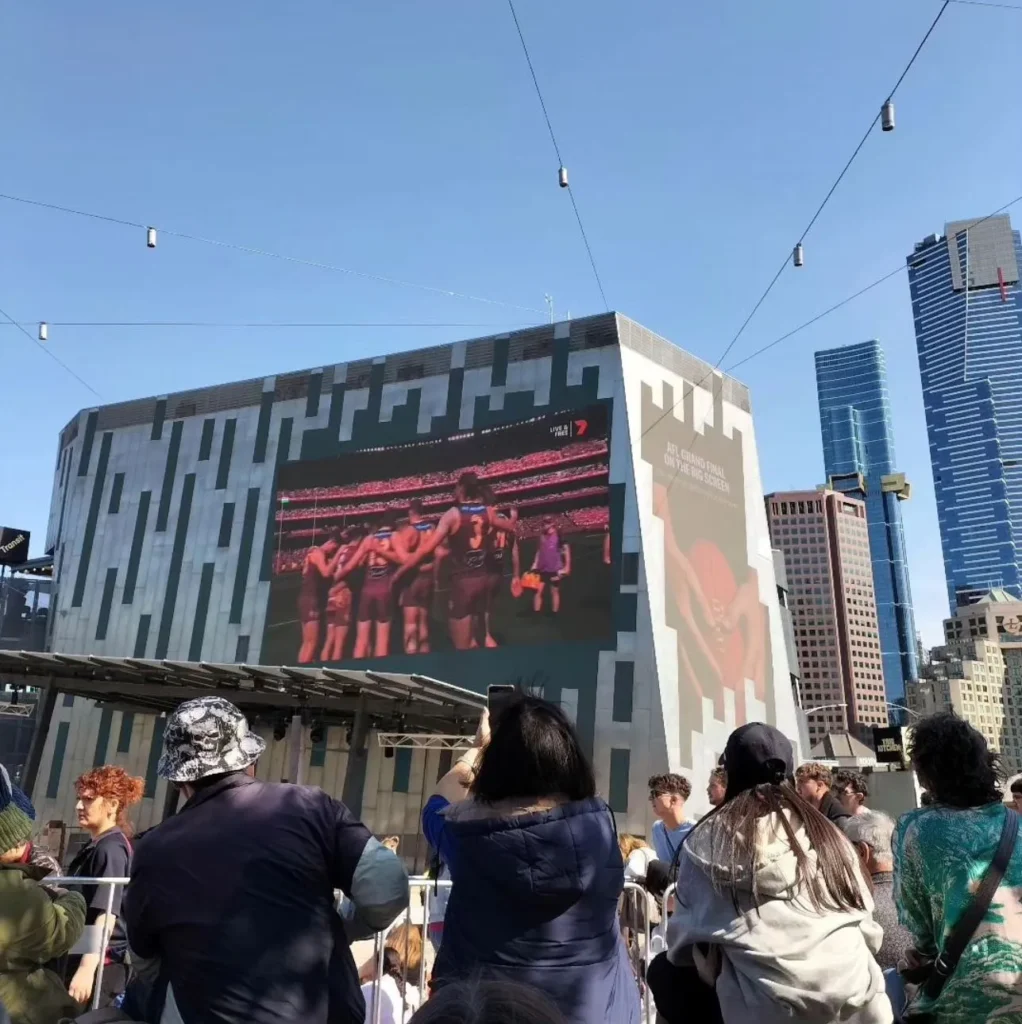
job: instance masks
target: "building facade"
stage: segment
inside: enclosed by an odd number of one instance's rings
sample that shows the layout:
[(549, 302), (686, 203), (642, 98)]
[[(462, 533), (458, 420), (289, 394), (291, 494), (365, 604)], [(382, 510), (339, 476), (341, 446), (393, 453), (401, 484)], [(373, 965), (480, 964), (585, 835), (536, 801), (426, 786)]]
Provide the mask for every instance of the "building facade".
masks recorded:
[[(46, 649), (51, 581), (43, 576), (12, 574), (0, 579), (0, 650), (40, 651)], [(0, 760), (16, 783), (20, 783), (28, 756), (35, 724), (35, 710), (39, 693), (32, 687), (15, 687), (8, 683), (0, 685)]]
[(1019, 280), (1022, 243), (1007, 214), (978, 220), (948, 223), (943, 236), (931, 235), (918, 244), (907, 262), (950, 609), (975, 601), (995, 587), (1022, 598), (1022, 287)]
[(783, 552), (787, 571), (792, 622), (796, 636), (803, 707), (808, 720), (809, 739), (814, 743), (832, 732), (850, 732), (865, 740), (874, 726), (887, 726), (888, 718), (876, 602), (873, 587), (866, 503), (851, 496), (825, 489), (816, 491), (778, 492), (765, 496), (772, 545)]
[(909, 496), (909, 486), (902, 474), (897, 474), (884, 352), (876, 340), (814, 353), (825, 470), (829, 488), (865, 500), (884, 676), (889, 701), (904, 701), (906, 682), (918, 678), (916, 633), (900, 502)]
[(920, 682), (910, 687), (908, 706), (918, 714), (924, 715), (940, 711), (951, 711), (968, 721), (983, 734), (992, 749), (1000, 752), (1008, 772), (1022, 771), (1022, 603), (1003, 590), (994, 590), (976, 602), (960, 608), (944, 622), (945, 644), (932, 650)]
[[(306, 663), (422, 674), (484, 692), (491, 683), (519, 682), (539, 689), (570, 711), (622, 830), (648, 829), (647, 777), (666, 770), (690, 772), (698, 784), (715, 764), (731, 729), (748, 719), (772, 721), (798, 741), (747, 388), (621, 315), (608, 314), (481, 339), (81, 411), (59, 437), (48, 542), (56, 556), (52, 651), (149, 659), (262, 664)], [(517, 526), (494, 571), (487, 537), (485, 572), (497, 574), (485, 615), (464, 583), (474, 570), (471, 551), (453, 550), (426, 587), (424, 636), (373, 587), (388, 571), (377, 555), (394, 531), (432, 530), (467, 471), (486, 484), (498, 511), (518, 513)], [(58, 699), (33, 793), (43, 818), (71, 820), (75, 774), (99, 762), (117, 761), (147, 780), (140, 824), (160, 820), (165, 787), (155, 774), (165, 720), (136, 710)], [(420, 808), (451, 752), (380, 748), (372, 742), (357, 811), (375, 831), (417, 837)], [(330, 720), (311, 726), (306, 780), (340, 794), (347, 766), (350, 722)], [(279, 721), (256, 720), (269, 745), (258, 772), (279, 780), (287, 771)], [(337, 568), (357, 563), (350, 578), (331, 575), (329, 589), (313, 575), (315, 550)], [(336, 545), (358, 544), (367, 530), (374, 538), (362, 558), (342, 559)], [(467, 530), (486, 531), (486, 512), (460, 504)]]

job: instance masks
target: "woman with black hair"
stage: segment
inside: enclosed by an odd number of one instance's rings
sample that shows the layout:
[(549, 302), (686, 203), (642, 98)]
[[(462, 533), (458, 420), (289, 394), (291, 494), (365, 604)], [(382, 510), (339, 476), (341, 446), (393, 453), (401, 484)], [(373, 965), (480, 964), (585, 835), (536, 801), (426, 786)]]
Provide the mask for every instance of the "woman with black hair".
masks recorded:
[(571, 723), (557, 705), (524, 695), (503, 710), (491, 736), (487, 712), (483, 714), (474, 745), (439, 782), (423, 813), (424, 833), (450, 872), (452, 887), (445, 917), (443, 937), (432, 974), (434, 990), (474, 977), (521, 982), (543, 990), (571, 1024), (639, 1024), (639, 996), (618, 927), (617, 908), (625, 877), (612, 812), (596, 794), (595, 776)]
[(696, 1020), (692, 1007), (715, 991), (718, 1015), (703, 1016), (730, 1024), (835, 1024), (890, 1024), (893, 1015), (882, 972), (874, 958), (882, 943), (882, 929), (871, 919), (872, 902), (855, 853), (839, 829), (797, 794), (792, 784), (793, 752), (790, 741), (772, 726), (752, 722), (731, 733), (724, 754), (727, 783), (724, 802), (703, 818), (686, 838), (678, 857), (677, 907), (668, 927), (668, 959), (653, 961), (648, 978), (660, 1013), (667, 1022)]
[[(1000, 787), (1004, 777), (998, 755), (990, 751), (981, 733), (952, 713), (939, 713), (917, 723), (907, 752), (920, 783), (933, 798), (930, 805), (908, 812), (899, 819), (894, 837), (894, 896), (901, 920), (914, 937), (916, 951), (924, 958), (934, 957), (943, 949), (951, 929), (961, 919), (997, 849), (1007, 813)], [(1016, 844), (1007, 868), (985, 915), (938, 998), (930, 1001), (921, 992), (911, 1007), (913, 1013), (929, 1013), (937, 1024), (978, 1024), (1022, 1019), (1022, 863), (1020, 844)]]

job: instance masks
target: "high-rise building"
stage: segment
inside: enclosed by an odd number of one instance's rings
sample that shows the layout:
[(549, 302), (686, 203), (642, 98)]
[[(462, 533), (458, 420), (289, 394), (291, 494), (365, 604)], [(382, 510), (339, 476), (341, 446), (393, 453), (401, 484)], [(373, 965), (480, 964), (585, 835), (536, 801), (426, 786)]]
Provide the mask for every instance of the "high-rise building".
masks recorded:
[(1022, 287), (1019, 280), (1022, 240), (1006, 215), (948, 223), (943, 236), (931, 235), (916, 245), (907, 262), (950, 609), (975, 601), (996, 587), (1022, 598)]
[(896, 472), (894, 446), (884, 352), (875, 340), (814, 353), (825, 469), (829, 487), (865, 500), (885, 683), (891, 701), (904, 700), (906, 683), (919, 677), (916, 636), (900, 502), (910, 495), (904, 475)]
[(772, 545), (784, 553), (790, 597), (790, 610), (796, 638), (803, 706), (808, 717), (810, 741), (816, 742), (828, 733), (850, 731), (862, 738), (875, 726), (887, 726), (888, 718), (865, 501), (823, 488), (815, 491), (779, 492), (765, 496)]
[[(799, 743), (747, 388), (622, 315), (609, 314), (82, 410), (61, 431), (46, 548), (56, 551), (51, 651), (110, 659), (142, 659), (153, 669), (133, 678), (53, 679), (45, 694), (33, 795), (40, 820), (75, 823), (73, 779), (94, 764), (117, 763), (147, 782), (134, 820), (141, 829), (159, 822), (175, 797), (157, 771), (166, 712), (187, 695), (220, 691), (241, 706), (268, 744), (259, 777), (323, 786), (378, 833), (401, 835), (403, 848), (423, 855), (420, 798), (450, 759), (450, 750), (378, 743), (381, 732), (419, 730), (422, 721), (388, 680), (413, 673), (484, 692), (489, 684), (523, 683), (565, 707), (595, 765), (599, 785), (623, 830), (647, 833), (651, 819), (645, 782), (653, 772), (674, 771), (705, 779), (736, 725), (769, 720)], [(424, 536), (455, 506), (461, 510), (448, 555), (395, 581), (392, 530)], [(514, 529), (489, 529), (488, 503), (519, 513)], [(26, 670), (0, 650), (0, 684)], [(294, 696), (279, 679), (303, 679), (297, 723)], [(320, 664), (328, 666), (330, 687), (312, 681)], [(186, 674), (189, 690), (173, 685), (166, 672)], [(199, 663), (216, 666), (214, 685)]]
[(945, 645), (933, 649), (928, 662), (922, 669), (922, 680), (908, 685), (908, 708), (919, 716), (949, 710), (967, 720), (983, 734), (992, 749), (1000, 752), (1010, 773), (1022, 769), (1022, 603), (1003, 590), (994, 590), (973, 604), (957, 609), (955, 615), (944, 622)]

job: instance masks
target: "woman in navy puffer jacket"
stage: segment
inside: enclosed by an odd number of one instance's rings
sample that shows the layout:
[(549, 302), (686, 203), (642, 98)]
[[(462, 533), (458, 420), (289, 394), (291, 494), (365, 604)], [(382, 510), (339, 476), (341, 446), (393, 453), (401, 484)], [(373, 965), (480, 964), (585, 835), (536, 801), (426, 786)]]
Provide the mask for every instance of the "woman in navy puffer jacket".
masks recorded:
[(484, 713), (474, 747), (442, 778), (423, 811), (424, 833), (449, 869), (452, 882), (442, 942), (433, 971), (433, 990), (475, 975), (533, 985), (550, 997), (571, 1024), (639, 1024), (639, 994), (618, 929), (618, 900), (623, 888), (623, 869), (613, 818), (606, 804), (595, 796), (595, 777), (572, 726), (560, 708), (537, 698), (522, 696), (504, 710), (491, 735), (488, 716)]

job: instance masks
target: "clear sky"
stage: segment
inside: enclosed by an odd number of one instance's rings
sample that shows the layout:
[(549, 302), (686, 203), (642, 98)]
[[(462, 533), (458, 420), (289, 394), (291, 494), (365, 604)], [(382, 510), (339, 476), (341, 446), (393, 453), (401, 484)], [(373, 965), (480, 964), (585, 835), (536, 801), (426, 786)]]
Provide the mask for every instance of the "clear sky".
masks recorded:
[[(105, 4), (20, 4), (7, 7), (0, 36), (0, 87), (6, 99), (0, 145), (0, 191), (534, 308), (550, 293), (560, 315), (599, 312), (602, 308), (504, 0), (321, 0), (154, 4), (109, 0)], [(846, 160), (941, 4), (936, 0), (721, 0), (711, 3), (517, 0), (520, 15), (610, 304), (711, 362), (718, 358)], [(0, 306), (18, 321), (395, 321), (471, 325), (424, 329), (210, 330), (51, 327), (49, 346), (109, 402), (469, 337), (543, 318), (520, 309), (468, 301), (163, 236), (151, 252), (139, 231), (0, 201)], [(808, 239), (803, 270), (787, 270), (724, 367), (902, 263), (915, 242), (950, 220), (986, 214), (1022, 192), (1017, 70), (1022, 41), (1022, 12), (954, 3), (898, 93), (896, 132), (875, 133)], [(751, 387), (766, 489), (815, 486), (823, 477), (812, 352), (877, 336), (889, 358), (898, 460), (915, 489), (905, 512), (918, 626), (929, 643), (938, 641), (946, 600), (907, 283), (902, 274), (736, 372)], [(33, 554), (41, 554), (58, 433), (77, 410), (99, 402), (13, 327), (0, 328), (0, 521), (33, 530)]]

